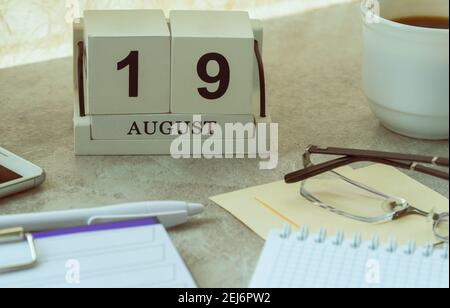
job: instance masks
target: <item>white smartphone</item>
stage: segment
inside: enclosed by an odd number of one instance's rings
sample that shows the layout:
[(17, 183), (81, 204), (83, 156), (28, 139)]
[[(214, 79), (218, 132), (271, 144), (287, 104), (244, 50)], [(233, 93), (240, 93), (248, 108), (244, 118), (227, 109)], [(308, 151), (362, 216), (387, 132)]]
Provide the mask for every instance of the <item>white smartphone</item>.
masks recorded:
[(28, 161), (0, 147), (0, 198), (20, 192), (31, 189), (38, 186), (44, 182), (45, 178), (45, 174), (44, 170)]

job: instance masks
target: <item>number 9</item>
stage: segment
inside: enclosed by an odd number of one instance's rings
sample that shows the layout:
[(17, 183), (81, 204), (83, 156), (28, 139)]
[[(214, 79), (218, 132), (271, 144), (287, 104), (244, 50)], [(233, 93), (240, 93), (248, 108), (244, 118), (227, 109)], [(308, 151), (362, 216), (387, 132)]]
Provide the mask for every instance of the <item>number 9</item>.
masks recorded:
[[(209, 53), (201, 57), (197, 65), (197, 73), (201, 80), (207, 83), (213, 84), (219, 82), (218, 89), (214, 92), (209, 91), (207, 87), (199, 88), (198, 89), (199, 94), (204, 98), (210, 100), (215, 100), (220, 98), (224, 96), (228, 89), (230, 81), (230, 69), (229, 64), (227, 60), (223, 55), (216, 53)], [(210, 76), (208, 73), (207, 67), (210, 61), (218, 62), (219, 68), (219, 73), (215, 76)]]

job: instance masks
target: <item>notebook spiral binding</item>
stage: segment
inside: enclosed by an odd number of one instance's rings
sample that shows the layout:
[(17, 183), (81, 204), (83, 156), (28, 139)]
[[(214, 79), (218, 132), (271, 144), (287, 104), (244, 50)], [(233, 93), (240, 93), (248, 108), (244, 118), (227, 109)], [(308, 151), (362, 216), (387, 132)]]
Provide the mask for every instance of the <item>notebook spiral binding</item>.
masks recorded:
[[(431, 242), (419, 249), (415, 241), (411, 241), (400, 248), (396, 239), (392, 238), (387, 245), (382, 246), (378, 236), (373, 236), (371, 240), (367, 242), (367, 248), (374, 251), (385, 248), (388, 253), (396, 253), (400, 251), (406, 255), (415, 255), (416, 253), (420, 253), (425, 257), (432, 257), (437, 253), (441, 254), (442, 259), (448, 260), (449, 256), (449, 246), (447, 242), (442, 249), (437, 249)], [(300, 242), (304, 242), (308, 240), (314, 240), (315, 243), (319, 244), (323, 244), (330, 240), (333, 245), (338, 246), (343, 246), (346, 242), (346, 238), (344, 232), (340, 231), (332, 238), (327, 235), (327, 229), (322, 229), (316, 234), (314, 236), (310, 234), (309, 226), (304, 226), (297, 232), (293, 232), (291, 225), (286, 225), (283, 231), (281, 231), (280, 236), (283, 239), (296, 238), (294, 239)], [(350, 248), (359, 249), (364, 244), (361, 234), (355, 232), (349, 242)]]

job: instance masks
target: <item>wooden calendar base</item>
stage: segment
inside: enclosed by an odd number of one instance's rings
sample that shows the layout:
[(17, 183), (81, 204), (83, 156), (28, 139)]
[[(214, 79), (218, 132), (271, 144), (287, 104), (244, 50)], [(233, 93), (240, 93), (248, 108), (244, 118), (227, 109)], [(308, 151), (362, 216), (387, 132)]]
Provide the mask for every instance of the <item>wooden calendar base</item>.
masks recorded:
[[(94, 155), (170, 155), (172, 143), (177, 136), (166, 137), (163, 139), (145, 139), (135, 140), (131, 139), (125, 140), (96, 140), (92, 138), (92, 116), (79, 117), (78, 102), (75, 105), (74, 120), (75, 154), (81, 156)], [(221, 139), (222, 147), (222, 154), (230, 155), (234, 154), (247, 155), (255, 155), (268, 153), (266, 150), (259, 152), (258, 147), (261, 141), (258, 141), (258, 135), (253, 135), (246, 139)], [(271, 124), (271, 119), (269, 116), (265, 118), (255, 117), (255, 124), (264, 123)], [(270, 144), (269, 141), (270, 136), (269, 132), (270, 128), (267, 127), (265, 138), (261, 140), (265, 143), (264, 148), (268, 148)], [(236, 151), (236, 144), (245, 144), (244, 151)], [(202, 142), (208, 139), (208, 136), (202, 136)], [(193, 146), (191, 146), (190, 154), (193, 154)], [(249, 148), (248, 144), (257, 146)], [(193, 139), (191, 138), (191, 145)]]

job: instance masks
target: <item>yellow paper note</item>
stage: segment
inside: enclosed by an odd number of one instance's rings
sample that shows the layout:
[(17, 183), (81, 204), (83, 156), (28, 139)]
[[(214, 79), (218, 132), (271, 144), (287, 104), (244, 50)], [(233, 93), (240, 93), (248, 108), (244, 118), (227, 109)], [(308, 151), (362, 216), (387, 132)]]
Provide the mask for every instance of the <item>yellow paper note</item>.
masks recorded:
[[(299, 195), (300, 184), (286, 184), (280, 181), (210, 198), (243, 222), (264, 239), (272, 228), (281, 228), (288, 223), (295, 228), (308, 224), (312, 232), (317, 232), (322, 228), (327, 229), (330, 235), (334, 235), (338, 230), (343, 230), (349, 237), (354, 233), (360, 233), (364, 239), (369, 239), (377, 234), (384, 243), (391, 238), (395, 238), (401, 244), (414, 239), (420, 245), (431, 242), (436, 242), (432, 229), (432, 223), (424, 217), (418, 216), (409, 216), (396, 221), (380, 224), (371, 224), (357, 221), (332, 213), (313, 204)], [(383, 192), (404, 198), (417, 208), (425, 211), (448, 212), (448, 199), (421, 184), (394, 168), (382, 165), (372, 165), (372, 166), (356, 170), (346, 168), (339, 170), (342, 174), (367, 184)], [(357, 197), (348, 201), (358, 206), (360, 201)], [(328, 184), (332, 195), (333, 185)]]

